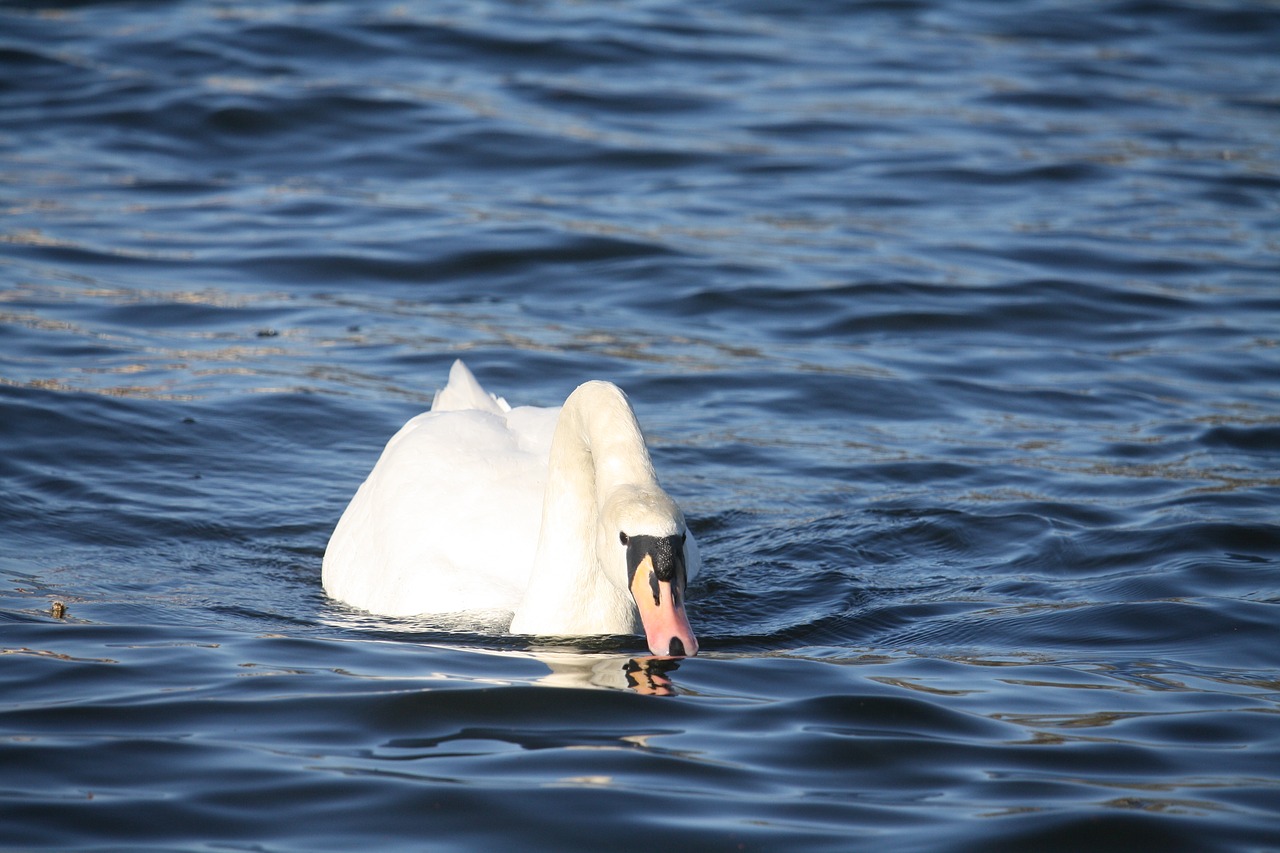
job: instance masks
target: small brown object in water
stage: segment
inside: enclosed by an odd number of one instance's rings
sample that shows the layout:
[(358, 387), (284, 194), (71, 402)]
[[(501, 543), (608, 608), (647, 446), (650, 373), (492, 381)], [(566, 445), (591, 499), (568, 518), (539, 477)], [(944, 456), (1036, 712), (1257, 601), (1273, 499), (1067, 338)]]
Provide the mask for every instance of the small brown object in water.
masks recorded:
[(62, 619), (66, 616), (67, 610), (66, 605), (61, 601), (55, 601), (52, 602), (51, 609), (51, 615), (57, 619)]

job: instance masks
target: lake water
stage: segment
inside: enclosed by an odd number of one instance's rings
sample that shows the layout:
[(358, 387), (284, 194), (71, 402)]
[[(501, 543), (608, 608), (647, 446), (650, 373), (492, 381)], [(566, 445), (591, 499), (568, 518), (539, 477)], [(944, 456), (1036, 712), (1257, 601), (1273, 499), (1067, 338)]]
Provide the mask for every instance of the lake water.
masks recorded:
[[(1280, 7), (1272, 2), (839, 2), (225, 2), (6, 3), (0, 11), (0, 848), (16, 850), (1199, 851), (1280, 849)], [(632, 395), (664, 483), (689, 514), (706, 562), (689, 607), (704, 652), (673, 667), (646, 661), (640, 636), (542, 642), (361, 614), (325, 599), (318, 576), (328, 533), (390, 434), (430, 401), (457, 356), (513, 404), (557, 405), (579, 381), (608, 377)]]

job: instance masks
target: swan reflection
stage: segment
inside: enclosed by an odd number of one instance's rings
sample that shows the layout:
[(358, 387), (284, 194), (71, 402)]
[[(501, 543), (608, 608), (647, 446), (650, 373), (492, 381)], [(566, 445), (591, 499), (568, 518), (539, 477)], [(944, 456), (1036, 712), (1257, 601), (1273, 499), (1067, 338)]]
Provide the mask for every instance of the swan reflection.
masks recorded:
[(631, 691), (647, 695), (676, 695), (676, 686), (671, 676), (685, 659), (680, 657), (604, 655), (534, 649), (524, 654), (539, 661), (551, 671), (548, 675), (536, 679), (536, 683), (550, 686), (580, 688), (600, 688)]
[[(447, 654), (462, 655), (451, 668), (451, 678), (480, 680), (500, 684), (522, 682), (559, 687), (625, 690), (652, 695), (674, 695), (676, 688), (672, 675), (688, 657), (643, 655), (639, 656), (613, 651), (602, 651), (589, 640), (585, 648), (567, 637), (563, 642), (548, 638), (545, 645), (534, 645), (524, 648), (496, 648), (493, 643), (516, 640), (501, 629), (510, 616), (501, 612), (454, 615), (430, 619), (381, 617), (337, 604), (329, 608), (321, 619), (324, 624), (366, 637), (390, 642), (394, 645), (419, 644)], [(516, 667), (501, 674), (470, 674), (464, 659), (472, 654), (527, 661), (547, 670), (528, 672), (529, 667)], [(615, 639), (596, 638), (611, 647)], [(440, 672), (432, 672), (431, 677), (442, 677)]]

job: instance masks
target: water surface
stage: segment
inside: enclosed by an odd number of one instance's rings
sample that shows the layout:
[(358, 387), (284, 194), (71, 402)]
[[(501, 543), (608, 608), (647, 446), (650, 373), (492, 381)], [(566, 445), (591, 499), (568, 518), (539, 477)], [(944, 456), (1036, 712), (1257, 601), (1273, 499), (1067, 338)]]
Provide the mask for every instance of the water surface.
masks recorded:
[[(0, 846), (44, 850), (1060, 850), (1258, 850), (1276, 846), (1280, 791), (1280, 465), (1280, 11), (1273, 3), (1071, 2), (626, 3), (339, 3), (15, 3), (0, 9)], [(372, 618), (325, 599), (318, 571), (328, 533), (390, 434), (427, 404), (456, 356), (514, 404), (557, 405), (579, 381), (608, 377), (632, 395), (665, 484), (689, 514), (707, 565), (689, 606), (704, 652), (673, 667), (646, 661), (641, 637), (530, 641), (463, 625)]]

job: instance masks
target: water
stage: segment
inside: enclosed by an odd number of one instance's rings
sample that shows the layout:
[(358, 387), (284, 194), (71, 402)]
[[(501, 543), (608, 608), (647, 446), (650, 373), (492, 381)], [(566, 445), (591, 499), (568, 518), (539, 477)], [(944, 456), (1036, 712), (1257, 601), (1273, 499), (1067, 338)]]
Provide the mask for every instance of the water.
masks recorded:
[[(0, 847), (17, 850), (1251, 850), (1280, 848), (1280, 349), (1280, 9), (1274, 3), (1070, 2), (625, 3), (232, 3), (7, 3), (0, 13)], [(707, 564), (689, 609), (705, 651), (671, 669), (645, 661), (640, 637), (541, 642), (356, 613), (324, 598), (318, 572), (328, 533), (389, 435), (429, 401), (456, 356), (511, 402), (554, 406), (581, 380), (608, 377), (629, 390), (666, 485), (690, 515)]]

